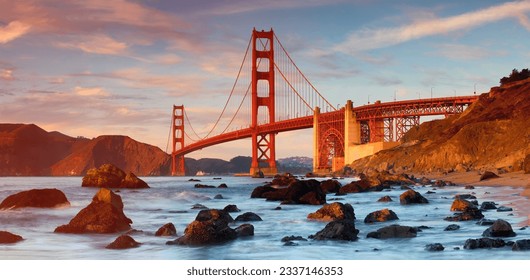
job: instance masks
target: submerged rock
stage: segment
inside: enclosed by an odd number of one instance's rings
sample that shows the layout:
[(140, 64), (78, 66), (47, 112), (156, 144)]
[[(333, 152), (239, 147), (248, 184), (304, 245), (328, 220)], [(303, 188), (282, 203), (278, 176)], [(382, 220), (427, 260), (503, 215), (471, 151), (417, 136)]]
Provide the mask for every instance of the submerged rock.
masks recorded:
[(6, 231), (0, 231), (0, 244), (10, 244), (18, 242), (23, 240), (24, 239), (20, 236)]
[(480, 207), (481, 210), (486, 210), (497, 209), (495, 202), (491, 201), (486, 201), (482, 202), (482, 203)]
[(155, 236), (175, 236), (177, 235), (177, 231), (173, 223), (168, 223), (159, 228), (155, 234)]
[(468, 239), (466, 240), (464, 245), (464, 249), (472, 249), (491, 248), (497, 248), (504, 247), (506, 243), (505, 242), (504, 240), (500, 239), (482, 238), (478, 238), (480, 239)]
[(501, 206), (497, 208), (497, 212), (510, 212), (514, 210), (511, 207)]
[(317, 240), (339, 240), (354, 241), (358, 239), (357, 235), (360, 231), (355, 228), (354, 222), (351, 220), (340, 220), (338, 221), (333, 221), (327, 224), (325, 228), (313, 235), (309, 236), (309, 238)]
[(236, 239), (238, 235), (236, 231), (228, 226), (229, 223), (233, 222), (233, 218), (226, 212), (222, 210), (213, 209), (209, 210), (204, 210), (200, 211), (194, 221), (189, 224), (186, 228), (183, 235), (175, 240), (166, 242), (169, 245), (205, 245), (222, 243), (231, 240)]
[(460, 229), (460, 226), (456, 224), (450, 224), (452, 225), (448, 225), (444, 230), (445, 231), (454, 231)]
[(482, 211), (476, 208), (466, 208), (465, 212), (456, 213), (452, 216), (444, 218), (444, 220), (449, 221), (461, 221), (478, 220), (483, 218), (484, 216), (482, 213)]
[(338, 202), (333, 203), (325, 205), (314, 213), (308, 214), (307, 218), (322, 221), (345, 220), (355, 220), (355, 216), (353, 207), (349, 204), (345, 204)]
[(59, 190), (54, 188), (55, 189), (34, 189), (17, 193), (9, 196), (3, 200), (0, 204), (0, 209), (14, 209), (27, 207), (48, 208), (52, 208), (66, 206), (70, 206), (70, 203), (63, 192)]
[(292, 235), (290, 236), (286, 236), (281, 239), (281, 242), (298, 241), (307, 241), (307, 239), (306, 239), (301, 236), (296, 236)]
[(525, 251), (530, 250), (530, 239), (526, 239), (522, 240), (519, 240), (515, 241), (515, 242), (512, 246), (512, 250), (515, 251)]
[(127, 249), (132, 248), (139, 247), (141, 243), (138, 242), (128, 235), (121, 235), (114, 241), (105, 247), (105, 248), (110, 249)]
[(498, 219), (487, 229), (483, 232), (482, 236), (487, 237), (512, 237), (516, 236), (516, 234), (513, 230), (511, 226), (507, 221), (500, 219)]
[(227, 212), (239, 212), (241, 211), (236, 205), (230, 204), (224, 207), (226, 208), (222, 209)]
[(131, 172), (127, 174), (123, 171), (117, 167), (111, 164), (104, 164), (98, 168), (93, 168), (87, 171), (87, 174), (83, 177), (82, 182), (82, 187), (90, 187), (113, 188), (149, 188), (148, 184), (146, 183)]
[(389, 202), (393, 201), (391, 197), (389, 196), (384, 196), (380, 198), (376, 201), (379, 202)]
[(430, 251), (443, 251), (445, 249), (443, 245), (440, 243), (434, 243), (432, 244), (428, 244), (425, 246), (425, 250)]
[(123, 204), (120, 196), (105, 188), (99, 190), (97, 194), (93, 198), (92, 202), (78, 213), (68, 224), (57, 227), (54, 232), (59, 233), (112, 233), (129, 230), (132, 222), (123, 212)]
[(367, 234), (367, 238), (385, 239), (392, 238), (409, 238), (416, 237), (417, 235), (417, 229), (413, 227), (396, 225), (390, 225), (392, 226), (387, 226), (379, 229), (375, 232), (371, 232)]
[(407, 190), (407, 191), (401, 194), (400, 197), (400, 203), (403, 204), (424, 204), (428, 203), (428, 200), (419, 193), (413, 190)]
[(285, 188), (275, 188), (268, 186), (263, 186), (255, 188), (251, 194), (251, 198), (265, 198), (269, 201), (282, 201), (283, 204), (302, 204), (321, 205), (326, 203), (326, 195), (320, 187), (320, 182), (314, 179), (308, 180), (296, 180), (289, 184), (289, 186)]
[(235, 221), (262, 221), (262, 218), (258, 215), (252, 212), (247, 212), (245, 213), (240, 215), (236, 217)]
[(393, 220), (397, 220), (399, 219), (397, 215), (393, 211), (386, 208), (384, 209), (372, 212), (367, 215), (364, 220), (364, 223), (368, 223), (383, 222)]
[(235, 229), (238, 237), (253, 236), (254, 234), (254, 226), (251, 224), (243, 224), (236, 228)]

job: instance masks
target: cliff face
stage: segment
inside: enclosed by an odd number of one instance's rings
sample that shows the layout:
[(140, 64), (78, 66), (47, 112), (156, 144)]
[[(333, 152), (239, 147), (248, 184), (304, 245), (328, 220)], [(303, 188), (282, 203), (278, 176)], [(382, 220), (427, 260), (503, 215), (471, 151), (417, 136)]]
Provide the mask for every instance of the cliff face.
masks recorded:
[(522, 170), (525, 157), (530, 153), (530, 79), (499, 87), (492, 88), (490, 92), (484, 94), (462, 114), (443, 119), (424, 123), (417, 127), (412, 129), (403, 137), (401, 145), (389, 150), (382, 151), (370, 157), (364, 158), (352, 163), (351, 167), (359, 172), (372, 168), (382, 170), (392, 170), (398, 172), (436, 172), (503, 169), (507, 171), (515, 171)]
[(47, 132), (33, 124), (0, 124), (0, 176), (59, 176), (84, 175), (88, 169), (99, 166), (105, 163), (111, 163), (124, 170), (130, 171), (139, 176), (152, 175), (168, 175), (170, 167), (170, 156), (165, 153), (157, 147), (138, 142), (126, 136), (101, 136), (91, 140), (84, 138), (75, 138), (56, 132)]

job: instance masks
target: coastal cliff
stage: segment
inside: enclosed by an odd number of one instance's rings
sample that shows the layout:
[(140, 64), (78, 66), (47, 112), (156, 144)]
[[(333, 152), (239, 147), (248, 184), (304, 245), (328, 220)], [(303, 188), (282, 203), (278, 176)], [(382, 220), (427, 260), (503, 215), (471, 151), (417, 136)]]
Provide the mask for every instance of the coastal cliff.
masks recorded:
[(412, 128), (402, 139), (400, 145), (392, 149), (382, 151), (372, 156), (360, 159), (352, 163), (350, 167), (359, 172), (371, 169), (399, 172), (447, 172), (458, 171), (463, 172), (473, 170), (496, 170), (502, 172), (508, 172), (524, 170), (529, 163), (525, 163), (525, 159), (530, 153), (530, 78), (492, 88), (490, 92), (482, 94), (479, 99), (461, 114), (442, 119), (423, 123), (418, 127)]

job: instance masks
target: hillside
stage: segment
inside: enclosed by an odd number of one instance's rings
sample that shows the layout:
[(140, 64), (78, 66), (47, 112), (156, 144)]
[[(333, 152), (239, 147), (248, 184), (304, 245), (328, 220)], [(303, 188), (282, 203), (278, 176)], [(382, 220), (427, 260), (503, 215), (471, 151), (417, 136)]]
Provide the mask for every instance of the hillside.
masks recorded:
[(522, 170), (525, 157), (530, 153), (530, 78), (522, 81), (515, 82), (492, 88), (489, 93), (482, 94), (479, 99), (461, 114), (444, 119), (424, 123), (417, 127), (412, 129), (403, 137), (401, 145), (389, 150), (382, 151), (372, 156), (361, 159), (351, 164), (352, 169), (359, 171), (370, 169), (386, 170), (398, 172), (442, 172), (480, 170), (491, 170), (514, 171)]

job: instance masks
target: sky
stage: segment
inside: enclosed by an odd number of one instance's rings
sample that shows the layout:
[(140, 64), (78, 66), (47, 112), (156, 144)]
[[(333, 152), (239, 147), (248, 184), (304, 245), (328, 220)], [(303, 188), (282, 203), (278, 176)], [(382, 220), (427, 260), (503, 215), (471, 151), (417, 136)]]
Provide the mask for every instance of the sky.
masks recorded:
[[(216, 121), (229, 95), (253, 29), (272, 29), (298, 66), (316, 88), (333, 104), (343, 105), (351, 99), (356, 107), (377, 100), (386, 101), (473, 94), (486, 92), (514, 69), (530, 68), (530, 1), (497, 1), (481, 0), (459, 1), (307, 0), (173, 0), (101, 0), (67, 1), (52, 0), (30, 1), (0, 0), (0, 123), (33, 123), (49, 131), (58, 131), (71, 136), (127, 135), (139, 141), (167, 149), (172, 106), (183, 104), (197, 134), (204, 136)], [(311, 130), (278, 134), (277, 139), (277, 158), (292, 156), (312, 156), (312, 141)], [(207, 148), (188, 155), (194, 158), (213, 157), (227, 159), (240, 155), (251, 155), (250, 140), (242, 140)]]

